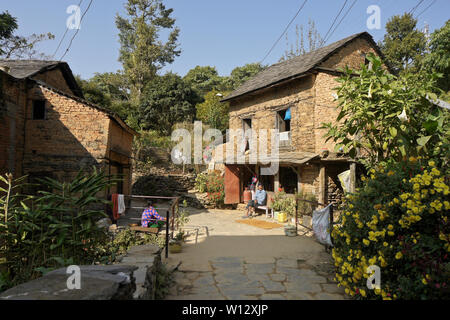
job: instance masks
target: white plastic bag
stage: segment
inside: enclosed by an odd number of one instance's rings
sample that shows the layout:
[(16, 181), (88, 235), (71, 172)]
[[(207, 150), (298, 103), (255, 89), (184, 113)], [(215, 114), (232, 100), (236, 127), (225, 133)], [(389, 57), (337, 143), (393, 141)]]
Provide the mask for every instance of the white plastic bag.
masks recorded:
[(331, 204), (324, 209), (318, 210), (313, 211), (312, 218), (312, 227), (315, 235), (318, 241), (323, 244), (332, 246), (331, 238), (330, 233), (330, 210)]
[(350, 170), (347, 170), (338, 175), (338, 178), (340, 182), (342, 187), (346, 193), (350, 192)]

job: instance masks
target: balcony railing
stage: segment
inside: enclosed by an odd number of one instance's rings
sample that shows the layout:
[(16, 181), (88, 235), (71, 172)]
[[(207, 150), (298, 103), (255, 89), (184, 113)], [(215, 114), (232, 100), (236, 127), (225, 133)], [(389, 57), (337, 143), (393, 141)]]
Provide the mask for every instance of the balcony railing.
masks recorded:
[(291, 132), (289, 131), (285, 131), (287, 132), (282, 132), (278, 133), (279, 148), (280, 147), (290, 147), (291, 145)]

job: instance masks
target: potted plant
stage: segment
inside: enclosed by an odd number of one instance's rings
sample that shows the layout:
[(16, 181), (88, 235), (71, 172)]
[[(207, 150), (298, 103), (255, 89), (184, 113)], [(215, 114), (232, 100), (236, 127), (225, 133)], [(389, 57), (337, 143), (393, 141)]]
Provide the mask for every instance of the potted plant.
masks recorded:
[(274, 219), (277, 220), (280, 213), (283, 209), (283, 204), (284, 198), (283, 200), (284, 192), (278, 192), (274, 194), (271, 206), (274, 212)]
[(169, 252), (173, 254), (176, 253), (180, 253), (182, 248), (181, 242), (174, 239), (173, 239), (169, 241)]

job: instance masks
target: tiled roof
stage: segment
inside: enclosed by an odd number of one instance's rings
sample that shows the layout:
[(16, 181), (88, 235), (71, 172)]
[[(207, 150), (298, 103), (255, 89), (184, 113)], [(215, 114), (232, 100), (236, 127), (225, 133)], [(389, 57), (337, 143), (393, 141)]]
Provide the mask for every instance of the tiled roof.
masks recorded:
[(38, 73), (47, 69), (51, 69), (56, 67), (63, 62), (55, 61), (33, 60), (16, 60), (0, 59), (0, 67), (5, 67), (9, 68), (8, 73), (15, 78), (22, 79), (30, 77)]
[(225, 101), (274, 85), (287, 80), (294, 79), (309, 72), (325, 60), (338, 49), (357, 38), (362, 37), (366, 38), (377, 48), (375, 43), (370, 34), (366, 32), (362, 32), (353, 35), (333, 43), (327, 46), (318, 49), (297, 57), (275, 64), (260, 72), (239, 87), (221, 101)]
[(36, 60), (20, 60), (0, 59), (0, 69), (7, 73), (11, 76), (17, 79), (23, 79), (30, 78), (40, 73), (57, 68), (61, 68), (63, 75), (72, 91), (79, 97), (83, 97), (82, 91), (78, 85), (69, 66), (66, 62), (58, 61)]

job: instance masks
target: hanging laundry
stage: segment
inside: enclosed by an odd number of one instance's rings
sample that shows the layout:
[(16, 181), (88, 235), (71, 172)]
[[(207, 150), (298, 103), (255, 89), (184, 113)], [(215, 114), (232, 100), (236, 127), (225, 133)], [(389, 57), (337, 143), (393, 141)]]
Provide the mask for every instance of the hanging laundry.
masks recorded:
[(113, 204), (113, 218), (116, 220), (118, 220), (120, 217), (119, 213), (118, 198), (119, 195), (117, 194), (113, 194), (111, 199)]
[(119, 194), (118, 197), (118, 213), (121, 215), (125, 215), (125, 211), (126, 209), (125, 205), (124, 196), (123, 194)]
[(286, 110), (286, 112), (284, 120), (291, 120), (291, 108), (290, 108)]

